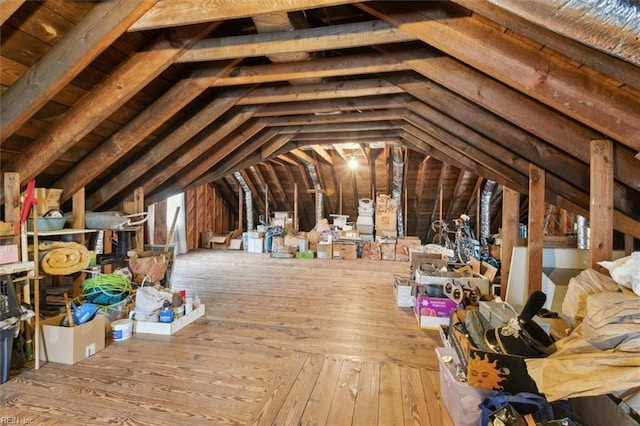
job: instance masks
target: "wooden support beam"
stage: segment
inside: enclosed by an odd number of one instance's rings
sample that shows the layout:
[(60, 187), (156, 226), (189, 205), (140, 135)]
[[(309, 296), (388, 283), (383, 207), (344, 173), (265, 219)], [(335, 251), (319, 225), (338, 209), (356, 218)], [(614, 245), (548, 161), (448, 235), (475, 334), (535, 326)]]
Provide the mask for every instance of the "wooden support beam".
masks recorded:
[(416, 38), (387, 23), (377, 20), (363, 22), (333, 25), (317, 28), (308, 28), (259, 34), (253, 34), (230, 37), (218, 37), (205, 39), (196, 44), (193, 49), (178, 60), (178, 62), (192, 62), (215, 61), (232, 58), (276, 55), (286, 53), (311, 52), (351, 48), (362, 46), (362, 40), (367, 40), (367, 44), (374, 45), (404, 42), (414, 40)]
[(19, 173), (11, 172), (3, 172), (3, 187), (5, 195), (4, 211), (5, 215), (5, 222), (19, 222), (20, 218), (20, 178)]
[(613, 225), (614, 179), (613, 175), (614, 163), (614, 154), (613, 143), (609, 140), (593, 140), (591, 144), (590, 153), (591, 157), (590, 178), (591, 183), (589, 216), (590, 232), (590, 246), (589, 259), (591, 267), (605, 274), (605, 269), (599, 266), (597, 262), (611, 260), (613, 248)]
[[(79, 187), (84, 186), (93, 180), (101, 173), (132, 149), (199, 95), (220, 75), (225, 75), (236, 62), (232, 61), (225, 65), (217, 67), (209, 67), (197, 69), (186, 78), (178, 82), (168, 90), (151, 105), (139, 114), (92, 151), (54, 184), (54, 187), (63, 189), (62, 201), (66, 200), (64, 194), (75, 192)], [(234, 96), (228, 97), (222, 96), (215, 104), (215, 110), (219, 113), (207, 114), (206, 122), (209, 123), (222, 112), (231, 106), (239, 97)], [(175, 150), (167, 151), (162, 148), (168, 143), (166, 138), (162, 143), (152, 149), (155, 155), (171, 155)], [(145, 171), (152, 167), (150, 163), (141, 161), (144, 165)], [(187, 127), (192, 132), (196, 132), (192, 127)], [(127, 183), (131, 182), (130, 176)], [(205, 125), (201, 123), (199, 127)]]
[[(4, 141), (10, 136), (73, 79), (125, 32), (129, 26), (142, 16), (157, 0), (134, 1), (118, 0), (116, 1), (98, 2), (78, 24), (72, 27), (61, 42), (54, 44), (52, 48), (14, 84), (5, 91), (0, 99), (0, 116), (2, 120), (0, 127), (0, 141)], [(20, 5), (22, 1), (11, 0), (0, 2), (0, 12), (3, 20)]]
[[(107, 183), (93, 193), (87, 200), (87, 206), (91, 211), (98, 208), (137, 179), (169, 156), (175, 154), (181, 146), (194, 137), (201, 131), (232, 108), (241, 97), (249, 91), (245, 88), (237, 91), (228, 91), (213, 99), (210, 103), (157, 143), (154, 148), (143, 153), (138, 157), (137, 161), (127, 166), (110, 179)], [(216, 129), (210, 133), (205, 140), (212, 144), (222, 138), (249, 118), (252, 115), (244, 110), (218, 125)], [(180, 161), (188, 161), (190, 157), (187, 156)], [(247, 111), (255, 111), (254, 107)], [(146, 193), (150, 192), (148, 188)]]
[(528, 285), (526, 295), (530, 294), (537, 290), (541, 290), (542, 284), (542, 257), (544, 234), (545, 198), (545, 174), (544, 170), (534, 165), (530, 165), (529, 188), (528, 221)]
[(169, 67), (175, 59), (187, 50), (198, 40), (209, 33), (221, 23), (214, 22), (200, 25), (183, 27), (167, 32), (158, 33), (157, 37), (144, 49), (137, 53), (79, 101), (53, 124), (42, 136), (32, 143), (18, 156), (10, 161), (5, 167), (21, 174), (21, 179), (26, 182), (43, 172), (51, 163), (79, 141), (134, 96), (151, 81)]
[(502, 212), (502, 239), (500, 248), (501, 252), (500, 256), (501, 260), (501, 280), (500, 297), (505, 301), (509, 282), (509, 275), (511, 263), (513, 247), (517, 246), (519, 234), (520, 193), (507, 187), (503, 187)]
[(0, 2), (0, 24), (4, 23), (8, 19), (9, 19), (14, 12), (20, 8), (20, 6), (27, 0), (5, 0)]
[(301, 10), (312, 8), (319, 8), (344, 4), (345, 0), (298, 0), (294, 3), (287, 1), (256, 2), (255, 0), (234, 0), (233, 2), (227, 1), (211, 1), (195, 5), (192, 1), (175, 2), (171, 1), (160, 1), (148, 12), (130, 27), (128, 31), (138, 31), (182, 25), (186, 25), (209, 21), (221, 21), (239, 18), (245, 18), (261, 14)]

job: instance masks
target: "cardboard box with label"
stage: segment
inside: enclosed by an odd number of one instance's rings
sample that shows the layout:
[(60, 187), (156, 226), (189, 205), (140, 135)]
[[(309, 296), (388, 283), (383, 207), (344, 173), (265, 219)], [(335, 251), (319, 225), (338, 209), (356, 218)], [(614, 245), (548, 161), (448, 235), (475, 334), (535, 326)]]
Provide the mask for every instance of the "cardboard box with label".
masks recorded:
[(463, 307), (454, 301), (448, 298), (432, 297), (425, 294), (425, 288), (418, 285), (415, 298), (414, 309), (419, 327), (425, 329), (439, 330), (441, 325), (445, 325), (449, 324), (452, 310)]
[(56, 316), (40, 321), (41, 330), (40, 337), (40, 348), (39, 352), (40, 360), (66, 364), (73, 364), (93, 355), (105, 347), (105, 315), (96, 315), (92, 320), (80, 325), (72, 327), (60, 326), (62, 320), (65, 315), (61, 314)]
[(357, 257), (357, 246), (355, 242), (351, 241), (335, 241), (333, 244), (333, 259), (348, 260), (355, 260)]

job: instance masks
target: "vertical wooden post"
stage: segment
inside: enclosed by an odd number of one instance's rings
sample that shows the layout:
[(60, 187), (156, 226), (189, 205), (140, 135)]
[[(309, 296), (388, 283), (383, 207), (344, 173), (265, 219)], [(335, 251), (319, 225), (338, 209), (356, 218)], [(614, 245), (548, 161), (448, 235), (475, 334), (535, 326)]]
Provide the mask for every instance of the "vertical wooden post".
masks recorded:
[(294, 183), (294, 230), (297, 232), (299, 229), (298, 205), (298, 187), (297, 183)]
[(442, 188), (440, 188), (439, 197), (439, 220), (441, 221), (443, 220), (442, 213), (443, 205), (442, 207), (443, 199), (443, 192)]
[(339, 192), (339, 214), (342, 215), (343, 213), (343, 188), (342, 183), (340, 183)]
[(624, 248), (625, 256), (629, 256), (633, 252), (634, 244), (634, 238), (632, 235), (626, 234), (624, 236)]
[(239, 205), (238, 210), (238, 230), (241, 231), (243, 230), (243, 218), (244, 214), (243, 197), (243, 190), (241, 186), (239, 186), (238, 189), (238, 201)]
[(33, 344), (33, 348), (35, 364), (34, 367), (36, 370), (40, 368), (40, 291), (39, 254), (38, 219), (37, 206), (32, 206), (33, 230), (33, 248), (34, 270), (34, 325)]
[(503, 190), (502, 213), (501, 244), (500, 248), (501, 252), (500, 256), (501, 260), (501, 281), (500, 296), (502, 300), (506, 300), (507, 289), (509, 284), (508, 280), (509, 276), (513, 247), (517, 245), (519, 231), (520, 193), (504, 186)]
[(611, 260), (613, 245), (613, 211), (614, 191), (613, 154), (613, 143), (609, 140), (592, 140), (590, 146), (590, 210), (589, 214), (590, 232), (590, 266), (600, 272), (606, 271), (596, 263), (605, 260)]
[[(138, 187), (134, 189), (133, 198), (133, 202), (135, 213), (145, 213), (144, 198), (144, 187)], [(135, 241), (132, 247), (143, 250), (144, 248), (146, 222), (135, 233)], [(135, 220), (140, 220), (142, 217), (136, 217)]]
[(530, 294), (537, 290), (541, 290), (542, 284), (542, 256), (544, 236), (544, 228), (545, 206), (544, 198), (545, 192), (545, 173), (543, 169), (531, 164), (529, 168), (529, 194), (528, 217), (528, 290), (526, 294)]
[(163, 245), (166, 243), (167, 235), (167, 201), (163, 200), (155, 204), (154, 213), (154, 245)]
[(20, 219), (20, 182), (19, 173), (11, 172), (5, 172), (3, 175), (3, 182), (5, 205), (4, 204), (5, 220), (7, 223), (12, 222), (18, 222)]
[[(83, 187), (74, 194), (72, 198), (72, 227), (78, 229), (83, 229), (86, 227), (85, 204), (85, 188)], [(79, 272), (72, 275), (72, 293), (74, 298), (80, 296), (82, 289), (82, 285), (85, 279), (86, 275), (84, 272)], [(76, 237), (76, 241), (84, 245), (85, 241), (85, 234), (78, 234)]]
[(270, 185), (266, 184), (265, 195), (265, 222), (268, 223), (269, 223), (269, 199), (268, 195), (269, 191), (269, 186)]

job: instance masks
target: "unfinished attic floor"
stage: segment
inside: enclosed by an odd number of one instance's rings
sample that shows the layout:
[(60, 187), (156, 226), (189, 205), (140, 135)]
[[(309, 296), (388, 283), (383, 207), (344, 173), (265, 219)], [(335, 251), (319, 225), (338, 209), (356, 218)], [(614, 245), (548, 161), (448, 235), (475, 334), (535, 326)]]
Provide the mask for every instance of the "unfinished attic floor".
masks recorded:
[(393, 290), (394, 274), (408, 273), (408, 263), (364, 260), (274, 259), (265, 254), (203, 249), (177, 257), (172, 288), (186, 290), (188, 295), (198, 295), (206, 307), (206, 314), (171, 337), (136, 333), (127, 340), (107, 343), (107, 347), (93, 356), (73, 365), (45, 363), (38, 370), (26, 369), (1, 385), (0, 418), (14, 418), (22, 424), (51, 425), (125, 424), (129, 425), (236, 424), (279, 425), (313, 424), (322, 425), (453, 425), (440, 397), (438, 365), (434, 349), (442, 345), (438, 332), (419, 329), (411, 309), (396, 307)]

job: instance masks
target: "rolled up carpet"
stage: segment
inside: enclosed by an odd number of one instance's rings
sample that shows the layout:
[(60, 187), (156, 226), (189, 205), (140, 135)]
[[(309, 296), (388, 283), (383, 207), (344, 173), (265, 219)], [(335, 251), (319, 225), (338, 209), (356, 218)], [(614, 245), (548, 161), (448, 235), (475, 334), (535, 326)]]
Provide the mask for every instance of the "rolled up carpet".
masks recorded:
[(53, 275), (63, 275), (70, 274), (81, 271), (89, 266), (90, 258), (89, 252), (87, 248), (81, 244), (73, 242), (54, 242), (47, 245), (48, 248), (41, 260), (41, 268), (45, 273)]

